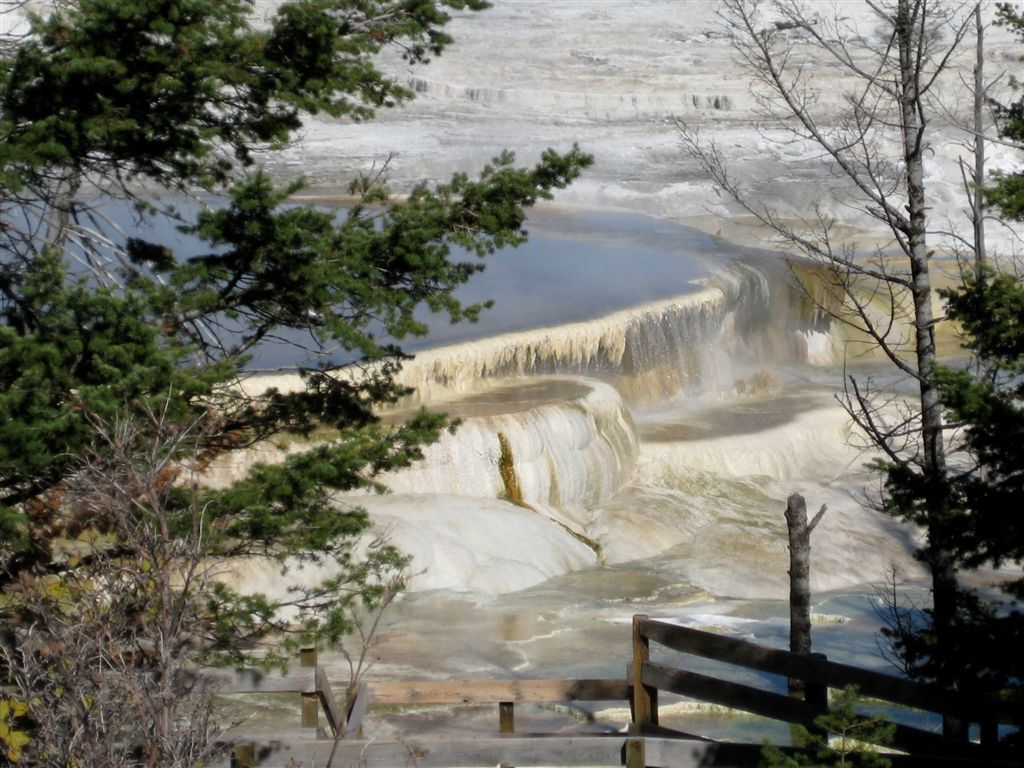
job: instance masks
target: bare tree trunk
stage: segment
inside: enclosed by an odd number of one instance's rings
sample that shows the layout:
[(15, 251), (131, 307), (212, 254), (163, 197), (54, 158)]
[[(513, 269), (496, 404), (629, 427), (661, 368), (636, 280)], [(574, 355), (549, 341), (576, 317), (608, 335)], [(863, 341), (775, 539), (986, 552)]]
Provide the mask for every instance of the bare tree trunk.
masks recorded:
[[(945, 491), (946, 462), (940, 395), (935, 376), (936, 354), (929, 260), (926, 238), (926, 207), (923, 160), (925, 121), (918, 89), (919, 70), (915, 56), (915, 36), (923, 37), (924, 30), (915, 31), (916, 14), (911, 14), (909, 0), (899, 0), (896, 21), (900, 58), (902, 137), (904, 150), (909, 226), (906, 231), (910, 266), (914, 315), (915, 347), (921, 411), (922, 469), (926, 492), (928, 542), (925, 557), (932, 574), (933, 608), (933, 627), (939, 652), (938, 683), (948, 688), (954, 683), (941, 650), (950, 648), (957, 610), (958, 583), (945, 521), (948, 515), (948, 497)], [(959, 731), (959, 723), (945, 718), (943, 731), (949, 735)]]
[(981, 2), (975, 4), (974, 13), (976, 32), (976, 57), (974, 71), (974, 169), (972, 205), (972, 218), (974, 238), (975, 264), (976, 275), (980, 284), (987, 260), (984, 226), (984, 209), (982, 193), (985, 177), (984, 108), (986, 93), (983, 73), (984, 51), (984, 28), (981, 16)]
[[(808, 524), (805, 499), (799, 494), (794, 492), (788, 499), (785, 514), (789, 538), (790, 562), (789, 576), (790, 582), (790, 651), (797, 654), (811, 654), (810, 579), (810, 535), (826, 511), (824, 504), (812, 521)], [(804, 693), (804, 681), (792, 677), (788, 682), (788, 689), (791, 694)]]
[[(819, 12), (817, 4), (785, 0), (769, 3), (772, 16), (761, 15), (755, 0), (726, 0), (724, 7), (734, 49), (751, 74), (759, 105), (798, 141), (814, 141), (849, 185), (845, 192), (860, 201), (862, 210), (885, 226), (892, 239), (876, 243), (876, 259), (859, 259), (864, 244), (836, 241), (834, 216), (821, 209), (794, 226), (791, 217), (747, 193), (729, 174), (722, 150), (699, 142), (699, 135), (682, 123), (684, 145), (721, 188), (791, 245), (822, 264), (845, 301), (838, 309), (818, 305), (874, 342), (895, 368), (918, 382), (916, 413), (892, 424), (884, 403), (850, 377), (854, 394), (847, 399), (847, 411), (892, 468), (913, 477), (912, 503), (891, 511), (924, 526), (928, 541), (919, 554), (932, 573), (934, 654), (937, 683), (954, 688), (956, 680), (943, 658), (954, 645), (959, 597), (947, 494), (944, 426), (936, 374), (935, 322), (928, 242), (924, 163), (929, 98), (972, 24), (980, 31), (979, 11), (972, 5), (954, 13), (925, 0), (900, 0), (868, 4), (887, 32), (885, 46), (866, 43), (855, 25)], [(845, 107), (836, 118), (823, 105), (806, 64), (815, 54), (838, 65), (859, 84), (846, 95)], [(974, 177), (984, 159), (978, 130)], [(871, 302), (888, 302), (888, 312), (875, 313)], [(899, 127), (898, 145), (891, 144), (890, 129)], [(900, 260), (889, 255), (893, 241), (900, 248)], [(910, 322), (909, 337), (903, 333), (902, 322)]]
[(68, 241), (72, 219), (72, 214), (76, 198), (81, 187), (81, 177), (77, 174), (73, 174), (68, 178), (58, 182), (53, 197), (48, 206), (45, 219), (44, 240), (47, 246), (59, 252), (64, 252)]

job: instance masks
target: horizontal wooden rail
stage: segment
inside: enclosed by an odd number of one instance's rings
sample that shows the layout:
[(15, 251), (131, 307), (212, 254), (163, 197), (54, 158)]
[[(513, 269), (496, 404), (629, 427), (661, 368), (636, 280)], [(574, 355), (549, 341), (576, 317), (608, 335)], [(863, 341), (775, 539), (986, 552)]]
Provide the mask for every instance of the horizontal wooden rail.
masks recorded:
[[(204, 676), (232, 693), (271, 692), (316, 693), (340, 740), (280, 737), (260, 745), (242, 744), (254, 758), (250, 765), (322, 764), (334, 749), (334, 765), (367, 768), (467, 768), (480, 765), (551, 766), (608, 766), (637, 765), (682, 768), (702, 766), (729, 768), (754, 768), (760, 761), (761, 745), (716, 743), (653, 726), (645, 733), (596, 735), (506, 735), (495, 738), (404, 738), (399, 741), (361, 740), (361, 725), (371, 702), (378, 704), (485, 704), (525, 702), (628, 700), (632, 688), (623, 680), (398, 681), (362, 684), (348, 712), (342, 713), (321, 666), (278, 675), (251, 670), (240, 672), (204, 671)], [(822, 711), (820, 707), (798, 699), (648, 662), (642, 666), (641, 686), (682, 694), (756, 713), (806, 724)], [(963, 768), (985, 766), (1000, 768), (1010, 765), (970, 751), (972, 746), (902, 726), (898, 727), (895, 747), (932, 753), (928, 756), (893, 756), (893, 768)]]
[(293, 741), (281, 740), (260, 749), (260, 766), (295, 764), (304, 765), (324, 765), (331, 752), (335, 750), (333, 766), (337, 768), (455, 768), (475, 768), (479, 766), (509, 765), (522, 766), (618, 766), (622, 764), (623, 737), (582, 736), (530, 737), (505, 736), (490, 738), (405, 738), (399, 741), (366, 740), (333, 742), (327, 741)]
[[(1000, 716), (1005, 722), (1008, 708), (1000, 702), (969, 703), (950, 694), (895, 677), (660, 622), (639, 615), (634, 618), (634, 661), (625, 679), (445, 681), (430, 680), (365, 683), (343, 703), (335, 699), (325, 670), (317, 664), (278, 675), (257, 670), (201, 670), (194, 673), (198, 684), (208, 684), (221, 693), (300, 693), (323, 708), (336, 740), (315, 739), (310, 735), (276, 738), (254, 749), (252, 742), (236, 743), (236, 757), (246, 754), (246, 765), (322, 764), (335, 751), (334, 765), (367, 768), (467, 768), (480, 765), (551, 766), (614, 766), (676, 768), (757, 766), (761, 758), (761, 745), (715, 743), (657, 726), (657, 692), (672, 692), (785, 721), (810, 725), (826, 708), (825, 688), (852, 684), (868, 695), (933, 712), (952, 711), (991, 724)], [(499, 704), (503, 736), (495, 738), (404, 738), (400, 741), (362, 740), (362, 724), (370, 705), (418, 705)], [(574, 701), (631, 701), (635, 720), (628, 735), (519, 735), (512, 733), (515, 702), (570, 702)], [(892, 746), (915, 754), (892, 757), (894, 768), (955, 768), (1019, 765), (1010, 753), (948, 738), (899, 724)], [(805, 700), (652, 662), (647, 652), (651, 641), (675, 650), (786, 677), (800, 678), (808, 682)]]
[(332, 733), (336, 733), (342, 727), (345, 717), (334, 697), (332, 687), (325, 671), (321, 666), (294, 668), (285, 673), (269, 672), (258, 669), (232, 670), (228, 669), (206, 668), (195, 671), (192, 675), (216, 693), (225, 695), (244, 694), (296, 693), (315, 697), (323, 709)]
[(824, 712), (803, 700), (684, 670), (649, 663), (644, 665), (642, 677), (644, 684), (665, 691), (691, 697), (703, 701), (751, 713), (808, 726)]
[(490, 704), (508, 701), (538, 703), (576, 701), (625, 701), (629, 699), (629, 687), (624, 679), (565, 679), (561, 680), (513, 680), (457, 681), (420, 680), (414, 681), (380, 681), (371, 683), (373, 703), (384, 705), (433, 704)]
[[(998, 723), (1019, 723), (1019, 713), (1008, 704), (993, 697), (982, 698), (959, 695), (916, 682), (815, 657), (761, 646), (750, 642), (661, 622), (639, 615), (633, 617), (634, 659), (630, 674), (634, 681), (633, 734), (653, 733), (658, 722), (656, 700), (658, 691), (669, 691), (815, 729), (813, 721), (827, 709), (827, 689), (853, 685), (864, 695), (930, 712), (953, 715), (981, 725), (982, 744), (974, 743), (961, 738), (952, 738), (894, 722), (893, 747), (918, 756), (939, 756), (946, 758), (1001, 760), (1019, 763), (1020, 754), (998, 743)], [(805, 692), (803, 700), (778, 693), (650, 662), (649, 644), (653, 642), (678, 651), (802, 681)], [(640, 768), (644, 763), (633, 752), (629, 768)]]
[(238, 670), (214, 668), (202, 668), (191, 673), (191, 677), (218, 694), (228, 695), (243, 694), (297, 693), (316, 697), (326, 716), (332, 732), (337, 733), (345, 720), (345, 716), (334, 697), (332, 686), (322, 666), (294, 668), (285, 673), (273, 672), (253, 668)]
[[(628, 701), (630, 697), (629, 684), (620, 679), (461, 681), (391, 681), (361, 684), (347, 712), (334, 697), (331, 683), (321, 666), (295, 668), (286, 673), (277, 673), (254, 669), (239, 670), (201, 669), (192, 674), (218, 693), (231, 694), (264, 693), (295, 693), (314, 697), (326, 715), (332, 734), (344, 741), (350, 741), (360, 738), (364, 719), (371, 705), (446, 704), (500, 704), (505, 731), (512, 731), (514, 721), (513, 706), (515, 702), (532, 702), (536, 703), (609, 700)], [(245, 743), (243, 751), (250, 750), (251, 744)]]
[(990, 718), (1011, 722), (1017, 713), (1009, 704), (990, 697), (964, 697), (924, 684), (869, 670), (765, 647), (746, 641), (648, 619), (640, 619), (639, 630), (644, 637), (671, 649), (787, 677), (799, 678), (809, 682), (836, 688), (854, 685), (861, 694), (932, 712), (952, 714), (974, 722)]
[(288, 693), (312, 694), (317, 692), (316, 670), (312, 668), (296, 668), (284, 673), (269, 672), (258, 669), (235, 670), (214, 668), (204, 668), (193, 674), (212, 690), (219, 694)]
[[(333, 694), (333, 690), (324, 668), (318, 665), (316, 648), (303, 648), (300, 654), (300, 666), (282, 674), (258, 669), (233, 670), (214, 668), (203, 668), (191, 671), (184, 681), (186, 685), (197, 685), (219, 694), (287, 693), (298, 694), (302, 697), (302, 726), (322, 736), (318, 728), (318, 711), (322, 708), (326, 716), (331, 734), (338, 738), (355, 738), (359, 733), (367, 696), (363, 685), (363, 709), (357, 713), (360, 722), (352, 724), (352, 712), (343, 712)], [(232, 752), (231, 767), (236, 768), (251, 768), (264, 763), (269, 747), (258, 749), (251, 739), (240, 738), (231, 744)]]
[[(577, 679), (543, 680), (525, 680), (451, 681), (424, 680), (375, 682), (370, 685), (366, 701), (385, 706), (418, 705), (498, 705), (498, 728), (501, 733), (510, 734), (515, 732), (515, 704), (584, 701), (627, 701), (631, 698), (629, 685), (622, 679)], [(350, 714), (350, 723), (365, 713), (365, 703), (359, 712)], [(345, 730), (347, 739), (351, 728)]]
[[(799, 699), (695, 673), (653, 664), (644, 665), (643, 683), (660, 689), (775, 719), (811, 727), (815, 718), (822, 714), (821, 709)], [(957, 740), (906, 725), (896, 724), (890, 747), (915, 754), (940, 755), (964, 758), (976, 757), (980, 748), (977, 744)]]

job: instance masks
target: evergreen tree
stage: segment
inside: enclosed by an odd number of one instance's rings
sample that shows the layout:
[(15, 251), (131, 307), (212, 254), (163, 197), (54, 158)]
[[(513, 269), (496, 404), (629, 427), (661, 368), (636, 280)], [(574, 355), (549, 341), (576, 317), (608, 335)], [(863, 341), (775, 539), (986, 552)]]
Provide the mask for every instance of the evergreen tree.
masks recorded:
[[(962, 515), (961, 548), (966, 566), (999, 565), (1024, 559), (1024, 446), (1021, 439), (1024, 434), (1024, 284), (1018, 276), (1004, 273), (987, 275), (981, 283), (969, 276), (963, 289), (947, 294), (949, 316), (964, 328), (968, 348), (979, 362), (978, 372), (962, 369), (944, 369), (941, 382), (944, 401), (954, 422), (964, 426), (964, 438), (974, 460), (968, 470), (952, 477), (959, 506), (971, 514)], [(1012, 594), (1024, 599), (1024, 575), (1007, 584)]]
[(857, 768), (890, 768), (892, 762), (877, 750), (876, 744), (885, 747), (892, 743), (896, 727), (883, 719), (864, 716), (857, 712), (858, 695), (855, 687), (850, 686), (836, 692), (827, 712), (814, 720), (815, 730), (811, 731), (799, 725), (793, 726), (795, 732), (794, 745), (797, 749), (786, 752), (768, 742), (762, 750), (760, 768), (826, 768), (847, 765)]
[[(259, 639), (286, 630), (293, 641), (336, 640), (351, 628), (349, 610), (380, 595), (378, 576), (402, 561), (388, 550), (364, 562), (352, 556), (352, 541), (368, 527), (365, 513), (333, 507), (329, 494), (373, 485), (375, 474), (413, 462), (448, 422), (425, 411), (397, 428), (379, 425), (373, 410), (407, 393), (394, 379), (403, 359), (401, 340), (428, 331), (418, 312), (424, 308), (454, 321), (474, 319), (485, 305), (463, 305), (452, 292), (483, 267), (473, 256), (460, 260), (458, 248), (479, 257), (525, 240), (525, 208), (571, 182), (591, 160), (575, 147), (563, 154), (548, 150), (533, 168), (518, 167), (506, 152), (472, 178), (459, 174), (443, 185), (420, 184), (396, 202), (381, 179), (354, 179), (351, 189), (358, 201), (344, 216), (286, 202), (301, 184), (278, 187), (256, 162), (260, 152), (292, 141), (307, 114), (362, 121), (413, 96), (377, 67), (374, 56), (386, 46), (399, 45), (408, 63), (424, 63), (452, 42), (444, 30), (451, 9), (482, 10), (484, 0), (295, 0), (281, 4), (267, 27), (250, 24), (251, 0), (59, 0), (16, 25), (21, 3), (4, 13), (0, 46), (0, 581), (5, 665), (54, 657), (28, 653), (26, 627), (52, 628), (55, 643), (78, 642), (97, 614), (122, 624), (114, 648), (158, 676), (170, 655), (239, 657)], [(333, 561), (336, 577), (287, 598), (298, 624), (281, 624), (278, 603), (256, 596), (241, 597), (214, 581), (191, 593), (178, 582), (186, 564), (255, 556), (285, 561)], [(187, 475), (222, 453), (282, 434), (309, 436), (316, 430), (334, 438), (275, 466), (259, 466), (225, 490), (191, 487)], [(303, 387), (288, 392), (241, 387), (250, 363), (283, 339), (304, 338)], [(203, 243), (198, 255), (179, 255), (162, 243), (121, 231), (106, 217), (112, 200), (126, 201), (139, 223), (163, 218)], [(153, 612), (174, 615), (183, 594), (192, 601), (189, 637), (156, 635), (159, 648), (143, 647)], [(200, 190), (223, 201), (194, 215), (170, 203), (168, 193)], [(102, 493), (82, 488), (83, 477), (133, 478)], [(129, 590), (116, 607), (94, 597), (103, 584)], [(117, 572), (160, 571), (165, 580), (117, 581)], [(74, 745), (64, 744), (55, 760), (74, 760)], [(339, 357), (353, 363), (335, 371)]]
[[(999, 170), (991, 174), (990, 181), (984, 191), (985, 202), (998, 209), (1005, 218), (1024, 222), (1024, 172), (1007, 172)], [(992, 102), (996, 117), (1000, 137), (1005, 141), (1018, 147), (1024, 146), (1024, 96), (1008, 103)], [(1020, 40), (1024, 41), (1024, 14), (1018, 6), (1008, 3), (997, 3), (997, 23), (1015, 34)], [(1010, 85), (1020, 94), (1021, 83), (1016, 78), (1010, 77)]]
[[(957, 566), (962, 570), (1013, 565), (1001, 586), (1005, 596), (998, 598), (961, 588), (955, 627), (949, 645), (937, 647), (930, 621), (916, 621), (894, 606), (896, 614), (885, 631), (907, 670), (916, 677), (935, 678), (939, 667), (956, 670), (956, 688), (964, 694), (995, 694), (1024, 704), (1019, 685), (1024, 673), (1019, 647), (1024, 621), (1019, 605), (1024, 596), (1024, 576), (1020, 575), (1019, 564), (1024, 555), (1024, 529), (1020, 510), (1024, 509), (1024, 283), (1019, 276), (983, 270), (980, 280), (973, 271), (965, 275), (961, 288), (943, 292), (950, 318), (963, 329), (965, 347), (974, 356), (970, 367), (939, 367), (938, 380), (948, 423), (958, 429), (958, 438), (943, 486), (949, 502), (948, 526), (955, 532)], [(893, 503), (912, 510), (922, 504), (924, 493), (919, 477), (890, 467), (885, 483)]]
[[(1019, 274), (979, 266), (965, 274), (960, 288), (941, 292), (950, 318), (963, 332), (963, 346), (972, 357), (968, 367), (938, 367), (937, 380), (946, 423), (956, 432), (953, 457), (942, 479), (942, 493), (949, 499), (946, 521), (954, 543), (957, 568), (964, 569), (1018, 564), (1024, 556), (1024, 523), (1019, 510), (1024, 509), (1024, 284)], [(946, 645), (938, 648), (930, 621), (916, 622), (898, 615), (887, 631), (909, 672), (933, 679), (942, 665), (956, 669), (957, 687), (965, 693), (997, 692), (1021, 701), (1020, 684), (1024, 672), (1018, 648), (1024, 621), (1018, 606), (1024, 595), (1024, 576), (1009, 573), (1001, 600), (960, 588), (955, 631)], [(1024, 221), (1024, 177), (1019, 173), (995, 173), (984, 193), (985, 202), (1008, 220)], [(889, 467), (885, 482), (893, 505), (901, 509), (921, 510), (927, 491), (920, 478), (898, 467)], [(1024, 99), (1005, 105), (995, 105), (1001, 137), (1017, 144), (1024, 135)], [(998, 21), (1024, 38), (1024, 16), (1013, 5), (999, 4)]]

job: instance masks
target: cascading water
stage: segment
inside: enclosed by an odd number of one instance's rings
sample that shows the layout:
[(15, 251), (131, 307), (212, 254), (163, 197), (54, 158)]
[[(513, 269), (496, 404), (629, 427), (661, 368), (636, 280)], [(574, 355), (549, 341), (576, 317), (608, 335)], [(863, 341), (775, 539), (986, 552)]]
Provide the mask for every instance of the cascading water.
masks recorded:
[[(844, 340), (835, 337), (821, 306), (826, 299), (807, 300), (809, 290), (828, 295), (813, 284), (817, 273), (810, 267), (801, 268), (802, 287), (795, 287), (790, 272), (761, 261), (732, 262), (687, 295), (622, 310), (592, 320), (498, 336), (422, 352), (403, 370), (403, 381), (417, 389), (417, 399), (465, 418), (459, 430), (428, 450), (423, 463), (383, 481), (405, 500), (423, 493), (512, 502), (538, 513), (585, 541), (604, 564), (662, 557), (693, 585), (720, 595), (752, 598), (781, 597), (786, 592), (786, 533), (781, 511), (792, 490), (805, 490), (837, 510), (820, 528), (815, 548), (814, 588), (836, 589), (881, 578), (892, 562), (907, 559), (911, 534), (850, 498), (850, 490), (864, 483), (867, 457), (849, 445), (849, 418), (833, 399), (814, 385), (778, 381), (795, 367), (832, 361)], [(581, 389), (558, 399), (526, 391), (556, 383)], [(444, 541), (426, 555), (430, 562), (445, 562)], [(484, 400), (492, 412), (478, 412)], [(430, 549), (420, 537), (418, 549)]]
[[(601, 382), (577, 380), (583, 393), (562, 403), (544, 404), (513, 412), (466, 419), (454, 434), (448, 434), (426, 449), (424, 460), (383, 480), (390, 490), (397, 493), (450, 493), (475, 497), (504, 498), (515, 503), (583, 510), (595, 507), (610, 497), (632, 477), (639, 446), (630, 414), (616, 391)], [(507, 383), (504, 390), (514, 394), (517, 385)]]
[[(891, 542), (886, 520), (849, 503), (828, 475), (854, 472), (867, 459), (846, 445), (846, 413), (821, 395), (782, 396), (779, 381), (762, 366), (788, 367), (831, 356), (835, 341), (814, 304), (792, 282), (789, 272), (763, 262), (733, 262), (688, 294), (621, 310), (591, 320), (501, 335), (420, 352), (402, 369), (402, 382), (415, 388), (415, 397), (384, 418), (399, 419), (404, 409), (426, 403), (462, 419), (458, 429), (426, 449), (423, 461), (380, 480), (393, 494), (383, 501), (367, 494), (349, 498), (386, 520), (389, 535), (413, 548), (419, 565), (412, 589), (449, 588), (501, 594), (594, 562), (617, 563), (695, 547), (682, 571), (694, 584), (720, 594), (753, 597), (780, 596), (785, 591), (785, 533), (779, 508), (793, 487), (810, 487), (848, 511), (837, 523), (823, 526), (814, 585), (833, 589), (867, 580), (905, 552), (905, 541), (860, 549), (854, 543), (876, 534)], [(508, 562), (480, 578), (483, 553), (502, 549), (486, 544), (499, 508), (518, 520), (526, 510), (537, 519), (515, 528), (524, 552), (519, 576)], [(236, 456), (214, 474), (235, 476), (254, 460), (273, 458), (273, 448)], [(482, 510), (470, 521), (459, 521), (460, 537), (451, 536), (453, 508)], [(567, 542), (589, 548), (589, 559), (565, 555)], [(424, 527), (425, 510), (432, 508), (444, 522)], [(694, 414), (719, 426), (710, 430), (695, 428)], [(540, 552), (547, 552), (554, 565), (538, 567)], [(822, 337), (814, 355), (807, 338)], [(479, 555), (465, 557), (469, 538)], [(699, 563), (712, 557), (720, 563), (712, 569)], [(805, 283), (815, 276), (809, 268), (801, 276)], [(291, 384), (277, 376), (275, 386)]]
[[(628, 616), (640, 611), (699, 626), (745, 628), (763, 640), (784, 625), (773, 620), (788, 589), (784, 499), (795, 490), (804, 493), (813, 509), (825, 502), (830, 510), (816, 531), (812, 547), (812, 581), (814, 590), (845, 590), (884, 579), (893, 562), (902, 561), (905, 577), (920, 574), (910, 555), (916, 534), (862, 505), (856, 495), (869, 478), (862, 466), (869, 459), (848, 444), (849, 421), (832, 396), (838, 372), (815, 367), (836, 361), (843, 344), (821, 309), (831, 295), (810, 266), (799, 270), (802, 287), (795, 286), (789, 269), (747, 254), (720, 268), (688, 292), (556, 326), (530, 327), (418, 352), (400, 374), (416, 395), (382, 416), (394, 420), (423, 404), (461, 419), (458, 429), (426, 449), (423, 462), (381, 479), (391, 492), (337, 498), (339, 508), (365, 507), (379, 532), (413, 558), (408, 594), (389, 610), (380, 638), (378, 674), (391, 677), (618, 676), (628, 643)], [(315, 575), (297, 566), (283, 580), (269, 564), (253, 563), (236, 572), (237, 583), (274, 591)], [(853, 637), (870, 637), (870, 598), (844, 598), (842, 613), (865, 628)], [(216, 468), (224, 480), (255, 460), (280, 456), (291, 447), (259, 449)], [(296, 378), (273, 377), (246, 386), (297, 387)], [(848, 660), (854, 648), (847, 630), (841, 641)]]
[(482, 380), (499, 377), (553, 374), (586, 376), (609, 381), (630, 403), (659, 402), (683, 392), (694, 395), (732, 389), (738, 371), (761, 362), (785, 363), (807, 360), (810, 334), (818, 334), (816, 357), (830, 357), (831, 335), (816, 330), (816, 320), (796, 297), (798, 293), (785, 272), (773, 266), (735, 263), (713, 275), (703, 287), (691, 293), (630, 308), (587, 321), (503, 335), (422, 352), (402, 370), (401, 381), (415, 389), (418, 401), (431, 402), (449, 392), (472, 392)]
[[(812, 541), (812, 576), (817, 590), (885, 580), (890, 556), (913, 576), (915, 533), (865, 509), (861, 497), (871, 478), (861, 467), (869, 459), (845, 445), (846, 419), (832, 398), (845, 364), (858, 365), (866, 348), (858, 339), (842, 339), (814, 303), (833, 304), (828, 282), (800, 270), (808, 296), (791, 287), (784, 271), (763, 262), (720, 269), (735, 249), (720, 244), (710, 260), (717, 274), (689, 296), (669, 298), (677, 288), (595, 311), (487, 331), (481, 340), (420, 353), (405, 373), (421, 401), (464, 417), (464, 430), (417, 471), (442, 493), (357, 498), (394, 526), (394, 506), (419, 505), (398, 534), (428, 572), (397, 606), (386, 621), (375, 674), (395, 677), (622, 676), (630, 613), (639, 612), (786, 644), (783, 603), (732, 601), (729, 596), (782, 598), (786, 589), (783, 511), (787, 494), (801, 490), (813, 511), (824, 502), (830, 507)], [(474, 174), (501, 146), (515, 150), (521, 160), (574, 140), (599, 158), (593, 170), (558, 197), (562, 203), (629, 208), (762, 245), (764, 233), (682, 156), (677, 117), (716, 143), (755, 199), (773, 202), (782, 218), (819, 212), (834, 238), (856, 244), (877, 224), (855, 210), (817, 149), (758, 123), (759, 106), (719, 24), (719, 3), (689, 2), (684, 25), (675, 3), (504, 2), (485, 14), (454, 14), (455, 45), (429, 67), (411, 70), (395, 51), (391, 71), (421, 97), (403, 109), (383, 111), (373, 130), (331, 122), (310, 124), (305, 147), (287, 149), (279, 169), (330, 187), (344, 171), (366, 172), (400, 146), (387, 171), (396, 188), (462, 171)], [(575, 376), (598, 380), (616, 389), (631, 414), (637, 444), (632, 473), (615, 492), (552, 492), (553, 471), (527, 458), (568, 450), (547, 432), (539, 443), (508, 428), (581, 408), (580, 393), (541, 400), (521, 395), (538, 376), (554, 374), (566, 388)], [(815, 649), (854, 663), (878, 666), (870, 594), (829, 599), (823, 610), (851, 618), (838, 633), (828, 624), (815, 627)], [(934, 126), (928, 181), (936, 220), (954, 219), (963, 204), (958, 167), (961, 137), (951, 124)], [(507, 304), (575, 309), (600, 286), (613, 293), (629, 279), (581, 264), (552, 280), (543, 299), (536, 285), (511, 296)], [(813, 71), (825, 104), (838, 104), (849, 89), (844, 68), (823, 63)], [(865, 3), (843, 3), (843, 17), (874, 24)], [(640, 276), (653, 272), (625, 246), (616, 257)], [(605, 221), (573, 239), (604, 243), (612, 236)], [(986, 41), (1009, 51), (1018, 41), (994, 27)], [(569, 541), (580, 546), (578, 562), (564, 559)], [(662, 226), (647, 220), (628, 239)], [(485, 289), (484, 297), (507, 298), (500, 286)], [(412, 476), (390, 481), (413, 491)], [(585, 483), (604, 477), (587, 467)], [(273, 7), (277, 0), (257, 0), (257, 8)], [(619, 484), (621, 463), (608, 473)], [(481, 449), (466, 459), (465, 445)]]

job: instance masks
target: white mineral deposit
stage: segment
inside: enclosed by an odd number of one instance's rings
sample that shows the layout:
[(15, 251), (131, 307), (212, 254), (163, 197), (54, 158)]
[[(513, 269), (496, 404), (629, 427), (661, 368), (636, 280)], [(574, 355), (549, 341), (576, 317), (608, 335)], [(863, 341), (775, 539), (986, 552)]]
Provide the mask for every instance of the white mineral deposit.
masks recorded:
[[(885, 237), (856, 207), (820, 152), (763, 121), (717, 15), (719, 3), (694, 0), (498, 0), (484, 13), (458, 13), (450, 30), (457, 43), (427, 66), (408, 67), (394, 54), (386, 65), (417, 97), (366, 125), (317, 119), (308, 125), (303, 142), (265, 159), (279, 177), (305, 176), (319, 197), (340, 193), (351, 175), (386, 169), (394, 191), (479, 169), (503, 148), (529, 162), (548, 146), (565, 149), (574, 142), (597, 157), (595, 167), (532, 217), (537, 238), (522, 258), (502, 253), (471, 295), (494, 297), (496, 319), (453, 331), (440, 323), (402, 375), (418, 394), (405, 408), (427, 404), (462, 418), (462, 426), (427, 451), (423, 463), (384, 480), (392, 494), (338, 500), (367, 507), (383, 532), (414, 556), (410, 590), (386, 618), (374, 674), (395, 677), (619, 676), (627, 659), (629, 616), (638, 612), (776, 641), (785, 631), (786, 567), (785, 499), (794, 490), (829, 510), (812, 541), (812, 579), (818, 612), (850, 620), (819, 627), (823, 648), (838, 658), (884, 668), (874, 645), (873, 584), (886, 582), (895, 566), (911, 581), (924, 575), (912, 555), (920, 535), (870, 508), (870, 458), (833, 395), (842, 386), (843, 366), (878, 366), (842, 330), (800, 299), (777, 243), (714, 188), (680, 147), (680, 122), (718, 144), (750, 191), (789, 215), (820, 203), (857, 247), (872, 251)], [(958, 167), (965, 136), (952, 117), (934, 123), (926, 170), (934, 221), (961, 216), (965, 205)], [(810, 61), (825, 106), (840, 102), (849, 84), (836, 68)], [(953, 113), (970, 97), (959, 80), (972, 66), (966, 51), (939, 86)], [(865, 2), (819, 3), (859, 27), (867, 38), (877, 32)], [(1009, 68), (1018, 48), (998, 27), (988, 35), (990, 70)], [(992, 147), (994, 165), (1010, 163), (1010, 152)], [(1012, 246), (1008, 233), (994, 233), (995, 245)], [(259, 14), (272, 13), (274, 2), (257, 2)]]

